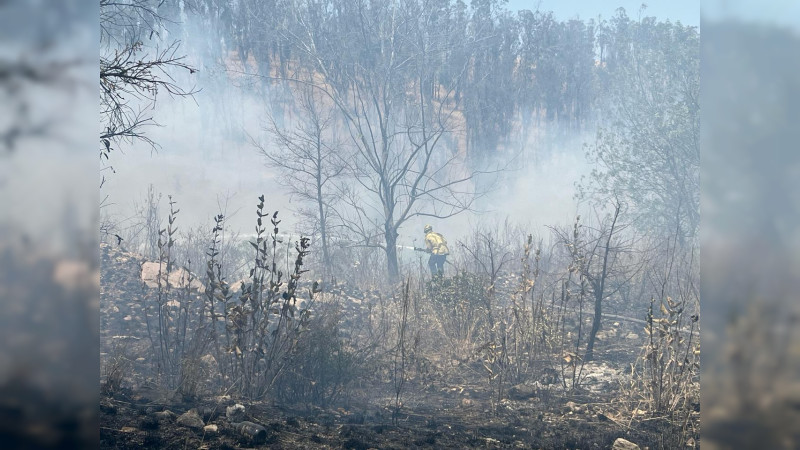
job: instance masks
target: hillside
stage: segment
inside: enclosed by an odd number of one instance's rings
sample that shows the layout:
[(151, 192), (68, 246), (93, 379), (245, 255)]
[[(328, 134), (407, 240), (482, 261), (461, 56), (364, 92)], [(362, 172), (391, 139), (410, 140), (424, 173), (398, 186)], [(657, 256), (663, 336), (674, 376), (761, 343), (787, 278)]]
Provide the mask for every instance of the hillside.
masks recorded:
[[(103, 448), (238, 448), (242, 447), (305, 448), (610, 448), (619, 437), (650, 448), (671, 448), (682, 431), (665, 418), (624, 417), (621, 390), (625, 387), (627, 359), (636, 355), (639, 337), (633, 332), (638, 325), (617, 322), (603, 332), (602, 361), (583, 364), (581, 389), (564, 391), (563, 371), (542, 362), (536, 381), (500, 386), (487, 380), (487, 360), (478, 352), (463, 351), (459, 359), (447, 341), (437, 338), (437, 329), (448, 328), (444, 303), (422, 303), (420, 298), (407, 303), (409, 342), (392, 344), (403, 313), (403, 300), (374, 291), (364, 292), (344, 286), (326, 286), (302, 307), (311, 311), (306, 343), (298, 343), (297, 361), (285, 367), (296, 375), (279, 382), (281, 390), (257, 400), (231, 395), (234, 381), (221, 374), (212, 349), (200, 356), (197, 370), (202, 374), (192, 395), (164, 388), (156, 379), (144, 307), (158, 297), (158, 289), (144, 281), (142, 268), (151, 264), (139, 255), (105, 244), (101, 247), (103, 267), (101, 276), (102, 354), (106, 374), (101, 409), (101, 444)], [(166, 308), (179, 308), (181, 302), (198, 302), (204, 298), (201, 284), (182, 297), (165, 301)], [(398, 392), (398, 347), (401, 343), (405, 350), (403, 382)], [(311, 384), (297, 383), (297, 376), (314, 376)], [(456, 277), (442, 280), (443, 286), (460, 281)], [(313, 386), (322, 386), (326, 389), (314, 392)], [(108, 371), (119, 370), (116, 378)]]

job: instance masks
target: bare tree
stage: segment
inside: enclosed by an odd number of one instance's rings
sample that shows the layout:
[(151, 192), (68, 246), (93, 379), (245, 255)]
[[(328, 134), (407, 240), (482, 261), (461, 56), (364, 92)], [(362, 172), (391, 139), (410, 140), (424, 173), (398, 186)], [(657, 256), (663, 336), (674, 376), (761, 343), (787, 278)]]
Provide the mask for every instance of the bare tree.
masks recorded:
[[(577, 269), (582, 281), (585, 280), (587, 286), (581, 288), (581, 292), (590, 295), (593, 302), (593, 319), (587, 342), (583, 362), (593, 361), (596, 338), (602, 326), (603, 306), (607, 299), (617, 294), (628, 286), (647, 266), (647, 251), (639, 252), (644, 257), (637, 257), (637, 249), (642, 250), (636, 239), (623, 233), (628, 226), (619, 222), (624, 213), (624, 204), (615, 198), (612, 211), (603, 219), (597, 218), (597, 227), (580, 226), (584, 231), (581, 239), (577, 239), (577, 229), (572, 237), (565, 231), (553, 228), (560, 242), (568, 246), (577, 264)], [(579, 318), (582, 322), (582, 312)]]
[[(347, 127), (354, 156), (349, 162), (349, 174), (354, 182), (342, 190), (341, 197), (349, 208), (337, 208), (334, 212), (338, 221), (345, 230), (360, 236), (359, 245), (379, 247), (386, 253), (389, 277), (393, 280), (400, 278), (396, 243), (400, 228), (410, 219), (417, 217), (448, 218), (472, 208), (476, 199), (485, 193), (476, 188), (474, 178), (491, 170), (467, 170), (455, 145), (448, 149), (445, 142), (460, 126), (456, 117), (460, 106), (452, 88), (439, 92), (435, 99), (428, 80), (433, 79), (433, 58), (448, 50), (432, 38), (429, 23), (432, 19), (430, 10), (415, 2), (399, 4), (340, 4), (345, 14), (328, 19), (334, 23), (318, 23), (324, 15), (317, 12), (313, 2), (303, 3), (296, 11), (296, 29), (288, 29), (288, 37), (311, 68), (302, 79), (302, 74), (291, 80), (314, 86), (326, 95), (340, 112)], [(337, 29), (336, 35), (326, 36), (325, 30)]]
[(594, 303), (594, 313), (592, 325), (589, 335), (584, 360), (589, 361), (593, 360), (596, 337), (601, 327), (604, 300), (615, 294), (634, 278), (641, 271), (642, 265), (630, 266), (623, 264), (624, 255), (631, 253), (633, 249), (630, 242), (623, 241), (619, 236), (626, 227), (618, 222), (623, 209), (623, 204), (617, 200), (614, 204), (613, 213), (602, 222), (597, 232), (597, 236), (592, 243), (584, 270), (584, 275), (590, 284)]
[(196, 91), (179, 86), (171, 72), (178, 68), (194, 74), (195, 69), (188, 65), (178, 51), (180, 42), (174, 41), (159, 49), (158, 44), (151, 48), (144, 43), (145, 39), (152, 40), (154, 36), (160, 36), (165, 18), (160, 15), (157, 6), (146, 0), (134, 0), (127, 2), (118, 2), (114, 0), (100, 0), (101, 36), (100, 79), (101, 92), (100, 97), (102, 130), (100, 136), (101, 145), (100, 159), (108, 161), (114, 145), (123, 139), (129, 142), (140, 140), (155, 148), (156, 144), (143, 132), (147, 126), (156, 125), (151, 114), (159, 92), (166, 92), (170, 95), (189, 96)]
[(299, 123), (292, 130), (286, 130), (279, 126), (274, 117), (270, 116), (270, 125), (265, 129), (274, 139), (275, 147), (263, 145), (254, 140), (253, 143), (266, 158), (268, 166), (281, 170), (283, 183), (289, 188), (291, 194), (307, 205), (311, 205), (310, 210), (300, 210), (300, 214), (310, 219), (315, 225), (321, 241), (323, 272), (329, 269), (332, 263), (330, 247), (329, 215), (336, 202), (336, 196), (331, 186), (336, 178), (340, 176), (346, 167), (341, 156), (341, 145), (332, 130), (336, 124), (333, 109), (325, 105), (320, 93), (306, 86), (300, 86), (296, 93), (301, 114)]

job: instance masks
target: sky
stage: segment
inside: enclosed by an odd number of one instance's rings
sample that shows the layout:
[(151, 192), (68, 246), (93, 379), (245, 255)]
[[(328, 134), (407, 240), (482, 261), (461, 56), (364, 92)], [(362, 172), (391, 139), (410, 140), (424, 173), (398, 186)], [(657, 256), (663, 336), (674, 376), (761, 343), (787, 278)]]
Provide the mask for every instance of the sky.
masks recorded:
[(771, 25), (786, 26), (800, 29), (800, 0), (764, 0), (760, 1), (746, 0), (618, 0), (508, 0), (507, 8), (512, 11), (525, 9), (536, 10), (553, 11), (557, 18), (562, 20), (575, 18), (586, 19), (601, 17), (605, 19), (610, 18), (618, 7), (624, 7), (629, 17), (637, 17), (642, 3), (648, 5), (643, 14), (665, 20), (678, 21), (685, 25), (700, 26), (701, 10), (704, 19), (716, 20), (727, 19), (734, 19)]
[(506, 6), (509, 10), (538, 9), (544, 11), (552, 11), (557, 19), (564, 20), (576, 18), (584, 20), (600, 16), (605, 19), (612, 17), (618, 7), (624, 7), (629, 17), (637, 17), (642, 3), (648, 4), (643, 13), (648, 16), (654, 16), (660, 19), (668, 19), (674, 22), (679, 20), (683, 25), (700, 26), (700, 0), (664, 0), (652, 1), (632, 0), (604, 0), (600, 1), (578, 0), (509, 0)]

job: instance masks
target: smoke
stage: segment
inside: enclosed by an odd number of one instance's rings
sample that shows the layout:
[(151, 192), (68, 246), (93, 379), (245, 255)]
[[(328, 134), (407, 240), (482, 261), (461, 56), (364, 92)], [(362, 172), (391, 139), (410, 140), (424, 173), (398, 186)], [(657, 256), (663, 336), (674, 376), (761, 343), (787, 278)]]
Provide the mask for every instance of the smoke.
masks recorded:
[(500, 190), (489, 203), (494, 206), (492, 215), (496, 217), (506, 217), (513, 222), (530, 225), (534, 231), (541, 230), (543, 226), (567, 223), (571, 223), (579, 212), (579, 205), (575, 198), (577, 182), (590, 173), (591, 168), (585, 156), (584, 144), (590, 142), (594, 137), (593, 132), (577, 132), (570, 135), (530, 142), (528, 151), (536, 156), (529, 156), (529, 160), (522, 168), (510, 172)]
[[(136, 205), (141, 203), (150, 185), (165, 198), (162, 206), (166, 206), (166, 196), (171, 194), (180, 209), (179, 221), (186, 226), (213, 225), (213, 215), (225, 213), (227, 226), (234, 232), (251, 233), (254, 220), (253, 210), (259, 195), (266, 194), (266, 206), (271, 211), (280, 210), (286, 226), (293, 226), (289, 206), (289, 199), (277, 180), (275, 173), (266, 168), (264, 158), (249, 141), (262, 135), (268, 113), (274, 106), (270, 101), (270, 94), (247, 78), (228, 74), (220, 58), (228, 53), (219, 42), (208, 42), (214, 32), (200, 33), (201, 27), (213, 25), (198, 23), (197, 14), (182, 14), (188, 22), (174, 25), (175, 29), (164, 37), (165, 43), (177, 36), (183, 39), (178, 53), (186, 56), (186, 60), (197, 72), (172, 74), (181, 86), (194, 86), (197, 92), (192, 97), (173, 97), (160, 92), (153, 118), (158, 125), (146, 128), (147, 136), (157, 143), (156, 149), (142, 142), (121, 146), (122, 153), (114, 155), (111, 162), (115, 172), (107, 175), (107, 182), (103, 188), (103, 194), (108, 196), (108, 204), (102, 211), (124, 228), (136, 215)], [(230, 60), (225, 60), (229, 66), (235, 64)]]
[[(179, 222), (185, 228), (212, 224), (213, 215), (224, 213), (229, 231), (246, 235), (252, 233), (254, 219), (253, 210), (258, 195), (266, 194), (266, 209), (281, 211), (282, 231), (295, 231), (298, 224), (291, 199), (276, 170), (266, 166), (264, 158), (252, 144), (251, 138), (266, 143), (264, 128), (270, 115), (286, 119), (284, 126), (291, 127), (297, 112), (286, 104), (283, 89), (237, 73), (242, 68), (237, 56), (224, 42), (215, 40), (214, 24), (202, 22), (198, 15), (190, 13), (183, 16), (188, 22), (176, 25), (161, 38), (166, 43), (177, 37), (182, 39), (180, 52), (198, 72), (174, 74), (182, 86), (193, 86), (199, 91), (190, 98), (160, 96), (153, 117), (160, 126), (149, 127), (146, 132), (159, 146), (154, 150), (144, 143), (125, 146), (111, 160), (115, 173), (109, 173), (101, 194), (109, 196), (101, 212), (112, 219), (123, 230), (134, 222), (150, 184), (162, 195), (162, 214), (166, 205), (166, 195), (172, 195), (180, 209)], [(401, 226), (399, 242), (405, 245), (422, 244), (422, 227), (429, 222), (453, 241), (465, 238), (476, 225), (510, 221), (534, 233), (542, 232), (545, 226), (571, 223), (579, 212), (574, 186), (590, 169), (585, 157), (584, 144), (595, 139), (591, 125), (579, 132), (563, 130), (557, 123), (542, 122), (539, 128), (532, 124), (526, 132), (527, 142), (520, 143), (522, 132), (518, 123), (507, 140), (510, 148), (500, 152), (498, 157), (483, 168), (506, 167), (496, 178), (493, 190), (476, 203), (474, 209), (447, 219), (413, 218)]]
[[(527, 233), (542, 234), (548, 226), (571, 224), (584, 207), (576, 199), (576, 184), (592, 170), (586, 158), (584, 144), (592, 142), (595, 134), (591, 131), (565, 133), (555, 124), (543, 124), (543, 128), (533, 133), (516, 157), (501, 156), (487, 166), (507, 168), (497, 175), (493, 189), (476, 203), (474, 210), (446, 219), (418, 218), (410, 221), (401, 234), (407, 242), (422, 241), (422, 228), (429, 223), (452, 241), (465, 239), (477, 226), (494, 227), (507, 221), (524, 229)], [(515, 130), (510, 141), (519, 141), (519, 132)]]

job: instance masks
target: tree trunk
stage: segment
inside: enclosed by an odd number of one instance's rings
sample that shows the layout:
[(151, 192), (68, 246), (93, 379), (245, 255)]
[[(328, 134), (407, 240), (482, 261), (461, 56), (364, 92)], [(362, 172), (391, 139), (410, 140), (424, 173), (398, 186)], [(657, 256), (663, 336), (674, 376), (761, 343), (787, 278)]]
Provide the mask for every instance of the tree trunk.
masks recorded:
[(323, 262), (323, 273), (326, 274), (330, 271), (330, 267), (331, 263), (329, 253), (328, 242), (326, 217), (325, 217), (323, 204), (320, 200), (319, 205), (319, 212), (320, 234), (322, 246)]
[(316, 198), (318, 205), (318, 209), (321, 241), (322, 245), (323, 263), (323, 274), (328, 274), (330, 270), (330, 261), (327, 237), (327, 226), (325, 214), (322, 187), (321, 159), (322, 161), (321, 150), (320, 133), (318, 130), (317, 137), (317, 162), (318, 160), (316, 178)]
[(397, 234), (394, 227), (387, 225), (385, 227), (386, 255), (387, 255), (387, 268), (390, 281), (393, 283), (399, 280), (399, 268), (396, 243), (397, 241)]
[(593, 325), (590, 334), (584, 359), (587, 362), (593, 360), (593, 350), (597, 334), (600, 328), (602, 316), (602, 292), (600, 292), (595, 294), (594, 314)]
[(615, 210), (605, 247), (603, 258), (602, 270), (598, 281), (593, 287), (595, 298), (595, 311), (592, 328), (587, 346), (587, 350), (584, 359), (586, 361), (591, 361), (593, 358), (593, 349), (597, 332), (599, 331), (602, 317), (602, 302), (604, 295), (606, 281), (609, 274), (609, 270), (608, 266), (609, 260), (609, 255), (611, 251), (610, 244), (615, 231), (616, 224), (621, 210), (621, 206), (618, 202), (615, 206)]

